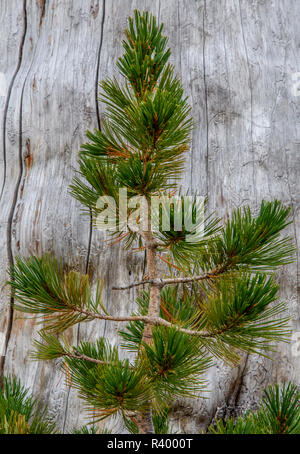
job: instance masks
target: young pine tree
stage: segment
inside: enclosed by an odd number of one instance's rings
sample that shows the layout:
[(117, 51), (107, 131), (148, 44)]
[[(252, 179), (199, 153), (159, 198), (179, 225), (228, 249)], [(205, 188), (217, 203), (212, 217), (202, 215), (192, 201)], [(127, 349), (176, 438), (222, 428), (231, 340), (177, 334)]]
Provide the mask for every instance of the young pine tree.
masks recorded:
[[(236, 209), (228, 220), (223, 223), (217, 218), (199, 216), (205, 204), (196, 197), (186, 198), (178, 189), (185, 156), (189, 149), (192, 124), (189, 105), (173, 66), (168, 63), (170, 55), (166, 39), (152, 14), (135, 12), (134, 19), (130, 19), (123, 46), (125, 54), (116, 62), (124, 82), (109, 78), (101, 83), (101, 99), (108, 107), (100, 130), (87, 133), (88, 142), (82, 146), (79, 155), (79, 175), (74, 178), (70, 193), (91, 213), (95, 225), (103, 228), (108, 217), (112, 218), (111, 232), (127, 249), (135, 245), (146, 253), (146, 272), (140, 281), (136, 276), (135, 283), (115, 290), (120, 291), (134, 287), (140, 289), (135, 313), (121, 317), (109, 312), (109, 303), (104, 305), (101, 298), (101, 275), (96, 290), (92, 291), (89, 276), (74, 271), (64, 272), (63, 262), (49, 256), (17, 259), (11, 273), (11, 283), (17, 302), (16, 309), (41, 316), (42, 328), (33, 356), (41, 361), (62, 357), (72, 385), (77, 388), (79, 394), (101, 419), (120, 414), (129, 431), (143, 433), (162, 433), (168, 430), (168, 415), (176, 398), (198, 396), (205, 384), (202, 375), (212, 364), (213, 356), (235, 365), (239, 360), (239, 352), (265, 354), (273, 348), (275, 341), (284, 341), (288, 339), (287, 319), (283, 317), (284, 304), (277, 301), (278, 286), (272, 273), (278, 268), (292, 261), (293, 246), (290, 238), (280, 236), (280, 232), (290, 223), (289, 210), (278, 201), (262, 202), (255, 217), (248, 207)], [(103, 337), (94, 343), (82, 342), (77, 346), (70, 346), (63, 335), (64, 331), (75, 324), (92, 320), (120, 322), (121, 347), (129, 351), (131, 359), (120, 359), (119, 350)], [(119, 197), (120, 189), (127, 206), (125, 212)], [(161, 196), (156, 212), (151, 205)], [(98, 202), (100, 197), (106, 197), (107, 204)], [(169, 213), (170, 224), (166, 226), (164, 220)], [(135, 200), (140, 200), (140, 209), (136, 209)]]

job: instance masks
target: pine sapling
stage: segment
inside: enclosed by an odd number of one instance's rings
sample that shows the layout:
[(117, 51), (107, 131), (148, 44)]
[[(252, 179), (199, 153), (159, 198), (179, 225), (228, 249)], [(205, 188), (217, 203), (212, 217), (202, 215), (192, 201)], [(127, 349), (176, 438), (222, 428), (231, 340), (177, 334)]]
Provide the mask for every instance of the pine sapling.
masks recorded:
[[(71, 193), (92, 217), (94, 228), (108, 229), (114, 241), (119, 241), (126, 250), (136, 247), (146, 258), (146, 271), (143, 276), (136, 276), (133, 283), (114, 288), (114, 292), (135, 288), (138, 292), (135, 313), (123, 316), (109, 312), (110, 304), (102, 299), (101, 275), (95, 286), (89, 276), (73, 271), (64, 271), (63, 260), (46, 255), (41, 257), (17, 258), (10, 272), (10, 281), (16, 301), (15, 309), (41, 316), (42, 328), (32, 356), (37, 360), (63, 359), (71, 385), (78, 389), (79, 396), (93, 409), (99, 420), (120, 414), (128, 431), (138, 433), (161, 433), (169, 430), (168, 419), (177, 398), (196, 397), (205, 389), (204, 373), (213, 363), (213, 357), (234, 365), (240, 361), (240, 352), (266, 355), (274, 349), (274, 341), (287, 341), (289, 336), (288, 319), (284, 316), (285, 304), (278, 301), (278, 286), (273, 272), (279, 267), (292, 262), (294, 250), (292, 239), (280, 234), (290, 222), (290, 209), (277, 200), (262, 202), (255, 216), (247, 206), (235, 209), (229, 219), (223, 221), (206, 212), (206, 199), (179, 191), (186, 155), (190, 147), (192, 126), (191, 110), (180, 81), (169, 61), (170, 53), (163, 31), (151, 14), (135, 11), (134, 18), (130, 18), (123, 43), (124, 55), (116, 61), (122, 81), (112, 78), (101, 82), (101, 101), (106, 104), (106, 114), (99, 131), (87, 132), (88, 142), (82, 145), (79, 155), (79, 170), (70, 188)], [(94, 320), (120, 323), (121, 347), (113, 346), (101, 336), (95, 343), (83, 341), (77, 346), (69, 345), (63, 332), (76, 324)], [(123, 360), (119, 354), (120, 347), (130, 352), (130, 358)]]

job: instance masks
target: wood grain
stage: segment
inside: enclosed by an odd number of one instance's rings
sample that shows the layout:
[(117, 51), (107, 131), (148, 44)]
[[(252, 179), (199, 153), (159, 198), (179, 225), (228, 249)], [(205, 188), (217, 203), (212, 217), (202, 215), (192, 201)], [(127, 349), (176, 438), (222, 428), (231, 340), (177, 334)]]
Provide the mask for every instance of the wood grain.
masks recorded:
[[(279, 198), (292, 207), (294, 219), (289, 231), (298, 241), (300, 225), (299, 201), (300, 157), (300, 99), (292, 91), (292, 74), (300, 71), (300, 40), (299, 33), (300, 5), (298, 0), (117, 0), (2, 0), (0, 6), (1, 39), (0, 44), (0, 72), (5, 75), (6, 89), (0, 99), (1, 146), (0, 157), (0, 329), (6, 339), (1, 364), (1, 371), (17, 374), (49, 408), (50, 412), (57, 417), (60, 428), (66, 432), (86, 421), (82, 403), (65, 384), (61, 372), (53, 362), (32, 362), (27, 359), (38, 327), (36, 321), (13, 313), (10, 307), (11, 295), (6, 283), (6, 270), (17, 255), (26, 256), (48, 252), (65, 259), (66, 264), (83, 272), (88, 271), (93, 281), (102, 276), (105, 282), (105, 299), (111, 313), (123, 315), (133, 310), (136, 288), (122, 294), (111, 290), (112, 285), (126, 285), (141, 277), (144, 259), (142, 253), (124, 253), (117, 244), (109, 247), (101, 232), (91, 231), (89, 218), (81, 215), (79, 204), (68, 194), (68, 186), (72, 179), (80, 145), (85, 139), (85, 130), (100, 127), (104, 108), (97, 100), (98, 81), (116, 73), (116, 59), (122, 53), (121, 42), (128, 17), (135, 8), (150, 10), (164, 23), (172, 51), (172, 60), (190, 98), (196, 125), (183, 181), (184, 188), (208, 196), (210, 210), (225, 216), (235, 207), (248, 203), (256, 210), (262, 198), (269, 199)], [(299, 356), (293, 356), (292, 344), (280, 345), (272, 360), (250, 356), (245, 358), (239, 367), (232, 369), (219, 362), (208, 373), (210, 393), (203, 399), (176, 402), (173, 420), (175, 429), (190, 434), (206, 427), (215, 415), (253, 406), (267, 384), (291, 379), (299, 385), (300, 367)], [(299, 256), (298, 261), (279, 272), (282, 299), (287, 300), (294, 333), (300, 331), (299, 308)], [(77, 326), (68, 333), (70, 341), (91, 340), (103, 335), (117, 343), (117, 325), (105, 322)], [(120, 422), (112, 421), (111, 426), (115, 432), (125, 431)]]

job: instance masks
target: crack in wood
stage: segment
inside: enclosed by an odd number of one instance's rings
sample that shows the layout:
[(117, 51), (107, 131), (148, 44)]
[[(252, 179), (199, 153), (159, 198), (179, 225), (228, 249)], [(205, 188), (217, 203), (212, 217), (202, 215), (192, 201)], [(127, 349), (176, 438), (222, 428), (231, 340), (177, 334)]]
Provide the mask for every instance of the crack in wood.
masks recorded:
[(101, 126), (99, 109), (98, 100), (98, 94), (99, 74), (100, 58), (103, 42), (104, 30), (105, 10), (106, 3), (105, 0), (103, 0), (102, 13), (101, 26), (100, 41), (98, 50), (97, 61), (96, 75), (95, 82), (95, 96), (96, 112), (98, 125), (98, 129), (101, 130)]
[[(248, 73), (248, 81), (250, 93), (250, 127), (251, 149), (251, 153), (255, 154), (254, 153), (253, 129), (253, 84), (251, 75), (251, 71), (249, 58), (245, 35), (243, 19), (242, 17), (241, 0), (239, 0), (239, 11), (241, 28), (243, 43), (245, 51), (246, 60)], [(256, 187), (254, 183), (255, 181), (255, 166), (254, 161), (253, 159), (252, 166), (253, 189), (255, 193), (256, 191)]]
[[(292, 214), (293, 218), (293, 230), (296, 248), (297, 251), (299, 251), (298, 244), (296, 225), (296, 218), (295, 220), (296, 213), (294, 204), (294, 200), (291, 189), (290, 180), (290, 175), (288, 166), (287, 153), (286, 149), (284, 149), (285, 157), (285, 162), (287, 178), (287, 184), (288, 188), (291, 207)], [(297, 253), (296, 256), (296, 296), (297, 306), (298, 308), (299, 294), (299, 257)]]
[(202, 24), (203, 42), (202, 55), (203, 53), (203, 78), (204, 88), (205, 106), (205, 110), (206, 132), (206, 160), (205, 158), (206, 166), (206, 195), (208, 198), (209, 188), (209, 131), (208, 108), (208, 93), (206, 75), (206, 71), (205, 48), (206, 41), (205, 24), (205, 20), (207, 13), (206, 0), (204, 0), (203, 7), (203, 20)]
[(244, 383), (245, 372), (247, 367), (249, 357), (249, 353), (247, 353), (245, 358), (244, 361), (243, 366), (239, 366), (238, 368), (238, 372), (237, 376), (232, 385), (228, 396), (226, 402), (227, 408), (229, 412), (234, 413), (238, 404), (240, 395), (241, 393), (242, 387)]
[(231, 385), (225, 399), (225, 403), (219, 407), (218, 404), (211, 413), (211, 415), (204, 429), (207, 434), (210, 425), (215, 423), (216, 420), (221, 418), (223, 419), (238, 415), (238, 404), (241, 393), (242, 388), (244, 384), (244, 380), (249, 357), (249, 353), (247, 353), (244, 360), (243, 365), (238, 367), (237, 377), (232, 381)]
[[(25, 80), (22, 89), (21, 95), (19, 119), (19, 175), (14, 192), (13, 199), (8, 219), (7, 232), (7, 252), (9, 265), (10, 267), (14, 264), (12, 249), (12, 228), (13, 218), (17, 202), (19, 188), (21, 182), (23, 169), (22, 156), (22, 118), (23, 96), (25, 83), (26, 79)], [(14, 295), (11, 291), (10, 301), (4, 347), (3, 350), (3, 354), (0, 360), (0, 385), (2, 386), (3, 373), (4, 369), (7, 350), (12, 330), (14, 310), (13, 311)], [(4, 127), (6, 124), (6, 120), (7, 110), (14, 82), (22, 62), (23, 50), (27, 29), (27, 17), (26, 0), (23, 0), (23, 9), (24, 27), (19, 50), (19, 56), (17, 68), (12, 79), (7, 100), (7, 105), (4, 117)], [(4, 155), (5, 153), (5, 127), (3, 131), (4, 145)], [(5, 161), (5, 176), (6, 178), (6, 159)], [(5, 178), (4, 181), (3, 185), (5, 185)]]
[(39, 27), (41, 27), (43, 20), (44, 16), (45, 16), (46, 0), (38, 0), (39, 5), (41, 9), (41, 13)]
[(6, 155), (6, 127), (8, 108), (11, 96), (12, 89), (16, 78), (20, 68), (22, 60), (24, 43), (27, 29), (27, 21), (26, 4), (26, 0), (23, 0), (23, 32), (21, 38), (19, 49), (18, 59), (17, 66), (13, 75), (10, 83), (8, 88), (8, 92), (4, 108), (3, 123), (3, 142), (2, 140), (3, 148), (3, 163), (4, 167), (3, 182), (1, 190), (0, 199), (1, 200), (4, 190), (6, 182), (6, 172), (7, 168)]

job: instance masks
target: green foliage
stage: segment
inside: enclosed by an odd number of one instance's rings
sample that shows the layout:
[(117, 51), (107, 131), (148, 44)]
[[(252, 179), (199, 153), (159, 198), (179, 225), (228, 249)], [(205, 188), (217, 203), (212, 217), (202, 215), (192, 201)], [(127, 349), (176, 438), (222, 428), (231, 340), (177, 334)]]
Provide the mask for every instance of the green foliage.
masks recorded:
[(103, 309), (103, 305), (101, 297), (102, 286), (101, 281), (98, 281), (96, 295), (93, 299), (88, 275), (82, 275), (75, 271), (63, 273), (63, 267), (54, 259), (47, 255), (42, 257), (33, 257), (26, 259), (16, 258), (15, 264), (10, 271), (11, 280), (9, 282), (14, 290), (18, 303), (14, 304), (16, 309), (25, 312), (35, 314), (39, 314), (44, 325), (44, 329), (55, 332), (60, 332), (77, 323), (94, 319), (87, 313), (83, 313), (84, 310), (98, 313), (100, 307)]
[[(278, 285), (272, 276), (268, 276), (262, 273), (251, 274), (244, 272), (233, 276), (226, 275), (215, 280), (213, 284), (214, 288), (209, 290), (193, 286), (191, 290), (186, 289), (182, 292), (179, 285), (165, 287), (161, 293), (161, 317), (177, 326), (206, 332), (205, 336), (196, 339), (207, 351), (216, 356), (234, 363), (239, 360), (238, 349), (251, 353), (265, 354), (269, 351), (274, 349), (274, 341), (287, 341), (290, 332), (288, 328), (288, 318), (281, 316), (285, 309), (285, 305), (277, 302)], [(125, 330), (119, 332), (124, 341), (122, 346), (129, 350), (138, 351), (140, 347), (144, 327), (144, 323), (139, 321), (129, 322)], [(148, 313), (149, 295), (145, 290), (137, 300), (138, 310), (134, 315), (144, 315)], [(188, 343), (192, 348), (193, 339)]]
[(56, 431), (55, 425), (47, 415), (46, 408), (42, 408), (40, 404), (34, 399), (29, 392), (29, 390), (23, 387), (18, 379), (9, 376), (7, 377), (3, 377), (3, 390), (0, 389), (0, 434), (40, 434), (38, 433), (48, 434), (55, 433)]
[(118, 66), (122, 74), (130, 83), (137, 97), (142, 97), (147, 92), (151, 92), (155, 86), (170, 55), (170, 49), (166, 50), (167, 38), (162, 36), (163, 24), (158, 28), (155, 18), (147, 12), (142, 14), (135, 10), (134, 15), (135, 22), (132, 18), (129, 18), (129, 28), (125, 31), (127, 39), (123, 41), (123, 45), (125, 52), (124, 56), (119, 59)]
[(85, 207), (85, 211), (90, 213), (90, 209), (95, 217), (101, 211), (97, 206), (97, 201), (100, 196), (112, 196), (117, 203), (118, 199), (118, 193), (119, 187), (115, 178), (115, 167), (112, 163), (98, 159), (97, 160), (85, 157), (79, 160), (79, 173), (86, 181), (86, 183), (77, 176), (74, 176), (73, 183), (70, 187), (70, 193)]
[(72, 434), (81, 435), (87, 435), (106, 434), (112, 434), (110, 433), (112, 432), (105, 428), (100, 430), (97, 427), (93, 426), (81, 426), (81, 427), (77, 429), (73, 429)]
[(71, 194), (96, 215), (101, 211), (97, 206), (97, 199), (103, 195), (114, 195), (120, 187), (127, 188), (129, 196), (140, 195), (155, 195), (175, 187), (175, 181), (180, 175), (184, 162), (183, 155), (188, 149), (192, 124), (189, 114), (190, 108), (184, 95), (180, 80), (174, 74), (174, 68), (167, 63), (170, 53), (166, 48), (167, 38), (162, 36), (162, 27), (157, 27), (155, 18), (147, 13), (142, 14), (135, 10), (135, 20), (129, 19), (129, 28), (126, 32), (127, 40), (123, 42), (125, 52), (118, 62), (118, 66), (125, 79), (124, 85), (120, 85), (115, 78), (101, 82), (101, 99), (106, 105), (106, 117), (103, 121), (101, 130), (87, 131), (89, 142), (81, 146), (79, 174), (71, 186)]
[(216, 424), (209, 427), (209, 433), (218, 434), (300, 434), (300, 394), (295, 385), (287, 383), (280, 388), (278, 384), (274, 386), (269, 386), (268, 390), (264, 390), (264, 396), (256, 412), (248, 412), (244, 417), (230, 418), (224, 421), (219, 419)]
[(275, 200), (270, 202), (262, 201), (257, 218), (252, 215), (249, 207), (239, 208), (234, 211), (230, 219), (226, 223), (220, 235), (216, 237), (214, 243), (209, 245), (206, 256), (202, 257), (202, 263), (208, 270), (216, 266), (220, 266), (224, 269), (238, 268), (240, 266), (247, 266), (254, 270), (269, 271), (275, 269), (279, 266), (285, 265), (294, 261), (294, 256), (295, 248), (290, 237), (280, 238), (280, 232), (288, 225), (292, 222), (290, 218), (290, 208), (283, 206), (282, 202)]
[(155, 434), (170, 434), (170, 423), (169, 419), (171, 412), (170, 408), (167, 407), (162, 410), (158, 411), (158, 412), (154, 410), (152, 412), (152, 416)]
[(203, 390), (205, 383), (200, 377), (211, 365), (210, 359), (206, 357), (197, 338), (193, 338), (178, 331), (176, 328), (170, 329), (163, 327), (155, 327), (152, 332), (153, 340), (153, 344), (150, 345), (144, 344), (144, 353), (142, 361), (144, 371), (151, 382), (153, 395), (158, 404), (170, 404), (175, 398), (184, 396), (194, 397), (199, 391)]
[[(159, 197), (161, 198), (153, 205), (157, 204), (158, 210), (158, 216), (153, 208), (151, 220), (154, 226), (155, 224), (154, 234), (162, 246), (162, 250), (168, 250), (170, 256), (180, 266), (184, 267), (194, 261), (196, 257), (202, 255), (209, 242), (212, 240), (220, 229), (219, 222), (219, 218), (215, 218), (206, 214), (206, 208), (207, 200), (196, 196), (183, 195), (175, 196), (171, 194)], [(152, 198), (151, 203), (154, 203)]]
[[(206, 355), (197, 338), (190, 339), (188, 335), (182, 334), (175, 328), (170, 330), (163, 327), (155, 327), (153, 334), (153, 346), (144, 345), (143, 355), (137, 359), (135, 364), (130, 364), (128, 360), (120, 361), (117, 347), (112, 347), (105, 339), (101, 338), (94, 344), (83, 342), (77, 347), (63, 346), (54, 335), (41, 333), (42, 342), (35, 341), (36, 351), (33, 355), (35, 359), (51, 359), (59, 357), (65, 357), (64, 366), (68, 376), (68, 380), (79, 392), (79, 396), (95, 409), (100, 419), (115, 413), (120, 412), (130, 430), (134, 430), (129, 414), (142, 411), (147, 407), (150, 396), (155, 403), (158, 421), (164, 415), (166, 406), (172, 402), (174, 398), (184, 396), (193, 396), (204, 388), (205, 382), (200, 377), (212, 363)], [(100, 361), (101, 364), (81, 359), (80, 355)]]
[[(181, 326), (187, 328), (191, 328), (195, 326), (195, 322), (198, 318), (200, 314), (196, 301), (196, 295), (187, 292), (183, 295), (178, 285), (176, 286), (167, 286), (162, 289), (161, 294), (161, 301), (160, 316), (165, 320), (174, 323), (174, 325)], [(139, 350), (142, 338), (144, 327), (144, 323), (140, 321), (129, 322), (124, 331), (120, 329), (119, 333), (124, 341), (121, 345), (128, 350), (131, 350), (135, 352)], [(134, 315), (145, 315), (148, 313), (149, 299), (149, 292), (143, 290), (136, 300), (138, 310), (132, 314)]]
[(35, 351), (31, 352), (31, 358), (35, 360), (51, 360), (65, 356), (66, 353), (69, 353), (70, 349), (65, 340), (65, 345), (63, 345), (55, 334), (49, 334), (44, 331), (40, 331), (39, 334), (41, 340), (39, 341), (35, 339), (34, 341)]
[(266, 390), (264, 392), (265, 395), (262, 401), (262, 404), (255, 418), (257, 426), (263, 428), (264, 433), (279, 434), (300, 434), (300, 393), (295, 385), (288, 383), (283, 385), (281, 389), (280, 389), (278, 384), (271, 386)]
[(221, 419), (217, 421), (215, 426), (211, 425), (209, 428), (209, 433), (214, 434), (257, 434), (257, 428), (254, 420), (253, 415), (249, 414), (244, 417), (239, 416), (237, 419), (232, 417), (225, 420)]
[(213, 334), (216, 339), (236, 348), (252, 353), (259, 353), (272, 349), (270, 342), (277, 340), (285, 341), (288, 339), (289, 331), (287, 327), (288, 318), (279, 317), (285, 309), (285, 305), (281, 303), (274, 305), (270, 305), (277, 300), (278, 285), (273, 278), (260, 273), (253, 274), (243, 273), (238, 275), (233, 279), (228, 280), (227, 278), (221, 279), (214, 282), (216, 288), (202, 304), (204, 327)]
[(117, 413), (118, 412), (123, 416), (126, 422), (131, 412), (142, 411), (148, 406), (149, 394), (149, 387), (145, 378), (144, 373), (141, 369), (133, 367), (128, 360), (120, 360), (118, 354), (117, 349), (110, 346), (106, 340), (101, 339), (95, 344), (91, 344), (87, 342), (82, 342), (76, 350), (79, 354), (83, 354), (88, 356), (105, 362), (103, 365), (67, 357), (66, 362), (71, 378), (72, 386), (78, 389), (79, 396), (84, 399), (93, 410), (93, 414), (96, 414), (99, 420)]

